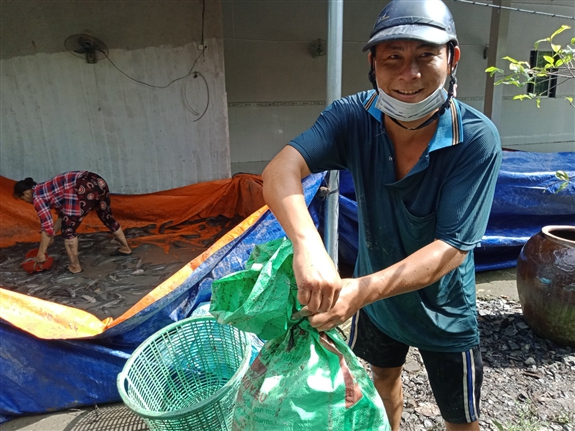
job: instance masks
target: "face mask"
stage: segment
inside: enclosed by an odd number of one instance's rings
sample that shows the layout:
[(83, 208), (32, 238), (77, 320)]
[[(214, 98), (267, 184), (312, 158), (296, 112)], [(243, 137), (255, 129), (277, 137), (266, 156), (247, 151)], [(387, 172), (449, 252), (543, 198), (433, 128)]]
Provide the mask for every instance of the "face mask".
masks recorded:
[(409, 103), (403, 102), (392, 97), (385, 93), (382, 89), (378, 89), (379, 96), (375, 107), (385, 114), (400, 121), (407, 122), (418, 120), (442, 106), (447, 99), (447, 94), (442, 86), (424, 100), (416, 103)]

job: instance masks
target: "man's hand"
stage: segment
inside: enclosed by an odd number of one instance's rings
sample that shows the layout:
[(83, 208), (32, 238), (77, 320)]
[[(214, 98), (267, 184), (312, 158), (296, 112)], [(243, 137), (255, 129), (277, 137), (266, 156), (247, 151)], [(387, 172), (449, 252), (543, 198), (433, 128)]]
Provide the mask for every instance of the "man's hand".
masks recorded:
[(367, 304), (363, 302), (366, 296), (364, 291), (362, 291), (359, 279), (342, 279), (343, 287), (336, 303), (329, 311), (322, 313), (318, 313), (308, 318), (311, 325), (320, 331), (326, 331), (334, 328), (344, 323), (350, 318), (361, 308)]
[(337, 301), (342, 287), (342, 282), (333, 262), (321, 242), (314, 247), (304, 246), (294, 251), (293, 267), (298, 289), (298, 300), (303, 306), (307, 306), (310, 312), (325, 312), (331, 309)]

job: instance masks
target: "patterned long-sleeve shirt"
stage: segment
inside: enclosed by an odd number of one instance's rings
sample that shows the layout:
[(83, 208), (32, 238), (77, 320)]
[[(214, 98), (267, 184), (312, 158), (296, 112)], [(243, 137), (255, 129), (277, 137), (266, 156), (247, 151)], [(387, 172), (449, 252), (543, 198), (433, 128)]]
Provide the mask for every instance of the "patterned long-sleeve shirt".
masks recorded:
[(71, 216), (80, 216), (82, 213), (77, 196), (75, 185), (78, 178), (87, 172), (85, 171), (70, 171), (56, 176), (50, 180), (36, 185), (33, 190), (33, 204), (39, 216), (42, 230), (52, 237), (54, 234), (54, 222), (50, 210), (54, 209), (61, 213)]

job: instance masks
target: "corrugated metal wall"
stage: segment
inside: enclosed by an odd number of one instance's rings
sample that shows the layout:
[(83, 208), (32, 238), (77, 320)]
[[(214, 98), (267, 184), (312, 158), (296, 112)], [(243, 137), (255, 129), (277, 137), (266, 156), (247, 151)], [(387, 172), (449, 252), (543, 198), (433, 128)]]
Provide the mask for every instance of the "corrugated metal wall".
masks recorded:
[[(106, 14), (92, 16), (89, 28), (99, 28), (98, 36), (110, 47), (108, 56), (124, 73), (138, 80), (160, 86), (186, 74), (199, 56), (194, 70), (200, 73), (181, 80), (164, 89), (151, 88), (126, 78), (106, 58), (93, 65), (67, 52), (50, 52), (52, 44), (45, 43), (48, 52), (27, 53), (30, 40), (21, 40), (23, 47), (19, 52), (13, 46), (18, 40), (3, 37), (3, 46), (11, 42), (0, 61), (1, 81), (0, 174), (13, 179), (31, 176), (37, 181), (43, 181), (60, 172), (83, 169), (97, 172), (108, 181), (114, 193), (146, 193), (229, 176), (229, 144), (219, 1), (210, 1), (204, 33), (211, 36), (203, 41), (209, 47), (202, 55), (199, 49), (202, 1), (188, 2), (170, 7), (170, 2), (133, 2), (134, 13), (126, 9), (126, 3), (105, 2)], [(59, 3), (47, 6), (38, 2), (29, 2), (30, 8), (20, 6), (7, 10), (3, 4), (2, 23), (24, 21), (30, 26), (37, 24), (43, 12), (44, 33), (35, 30), (35, 48), (45, 38), (63, 45), (64, 36), (80, 32), (69, 7), (79, 11), (79, 3)], [(113, 48), (122, 22), (131, 30), (130, 39), (123, 38), (125, 48)], [(138, 46), (139, 34), (149, 43), (155, 40), (154, 46)], [(141, 21), (142, 13), (151, 23), (158, 21), (152, 28)], [(33, 14), (36, 20), (25, 21), (25, 14)], [(125, 20), (140, 19), (141, 27)], [(62, 9), (67, 11), (68, 20), (61, 20)], [(178, 46), (170, 44), (186, 40), (185, 44)], [(124, 21), (114, 21), (119, 13)], [(165, 6), (158, 10), (158, 3)]]

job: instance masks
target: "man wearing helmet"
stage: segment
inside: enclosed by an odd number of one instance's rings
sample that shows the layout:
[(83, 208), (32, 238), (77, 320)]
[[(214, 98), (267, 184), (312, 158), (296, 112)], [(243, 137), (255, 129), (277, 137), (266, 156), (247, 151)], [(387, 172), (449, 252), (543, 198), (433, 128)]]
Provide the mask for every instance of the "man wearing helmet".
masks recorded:
[[(479, 244), (486, 228), (501, 159), (500, 138), (495, 126), (483, 114), (454, 99), (455, 70), (460, 54), (452, 16), (442, 0), (394, 0), (383, 9), (365, 46), (370, 66), (369, 77), (374, 89), (337, 100), (325, 110), (311, 128), (290, 142), (270, 163), (263, 173), (265, 199), (293, 243), (294, 251), (293, 267), (298, 287), (298, 299), (314, 314), (308, 319), (318, 330), (328, 330), (353, 317), (350, 342), (355, 353), (370, 363), (376, 388), (382, 398), (393, 430), (399, 429), (403, 402), (401, 372), (409, 346), (418, 347), (424, 361), (432, 389), (448, 430), (477, 430), (482, 368), (476, 312), (473, 248)], [(341, 279), (310, 217), (303, 197), (301, 179), (311, 173), (346, 168), (353, 176), (358, 208), (358, 256), (353, 279)], [(449, 91), (442, 89), (449, 76)]]

